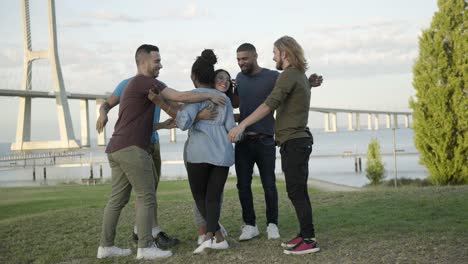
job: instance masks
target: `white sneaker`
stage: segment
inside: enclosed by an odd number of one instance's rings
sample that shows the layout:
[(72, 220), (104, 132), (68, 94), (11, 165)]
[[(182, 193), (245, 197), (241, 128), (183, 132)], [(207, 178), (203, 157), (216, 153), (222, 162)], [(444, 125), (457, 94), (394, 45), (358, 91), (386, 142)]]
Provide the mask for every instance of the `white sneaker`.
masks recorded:
[(240, 242), (241, 241), (249, 240), (259, 235), (259, 231), (257, 227), (258, 226), (244, 225), (242, 228), (242, 232), (239, 238)]
[(229, 247), (229, 245), (226, 240), (223, 241), (218, 243), (214, 240), (211, 247), (213, 249), (220, 250), (224, 249), (228, 249)]
[(269, 225), (268, 223), (267, 229), (268, 239), (276, 239), (280, 238), (279, 230), (276, 224), (270, 223)]
[(150, 260), (160, 258), (164, 258), (172, 256), (172, 252), (169, 250), (163, 250), (159, 249), (154, 243), (152, 247), (144, 248), (138, 248), (137, 255), (136, 259), (145, 259)]
[(101, 259), (109, 257), (122, 256), (127, 256), (131, 254), (131, 250), (129, 249), (122, 249), (114, 246), (110, 247), (104, 247), (100, 246), (98, 249), (97, 256), (98, 259)]
[(224, 227), (224, 226), (219, 223), (221, 233), (225, 239), (228, 235), (228, 232), (227, 231)]
[(206, 235), (199, 235), (197, 241), (197, 245), (201, 245), (205, 240)]
[(206, 248), (212, 248), (213, 240), (214, 239), (210, 239), (208, 240), (207, 240), (201, 243), (193, 252), (193, 254), (199, 254), (203, 252)]

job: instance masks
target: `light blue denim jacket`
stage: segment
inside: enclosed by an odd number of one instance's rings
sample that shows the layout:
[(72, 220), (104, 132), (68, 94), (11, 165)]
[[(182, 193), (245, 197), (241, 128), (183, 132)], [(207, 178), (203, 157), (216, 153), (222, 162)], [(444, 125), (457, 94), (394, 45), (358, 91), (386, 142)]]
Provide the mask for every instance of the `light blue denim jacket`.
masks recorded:
[(234, 164), (234, 149), (232, 143), (228, 140), (227, 135), (231, 128), (236, 126), (234, 119), (233, 110), (230, 100), (225, 94), (215, 89), (207, 88), (198, 88), (191, 91), (194, 92), (204, 92), (221, 94), (225, 96), (227, 103), (223, 106), (216, 106), (218, 114), (214, 120), (201, 120), (194, 124), (195, 118), (200, 111), (212, 103), (209, 101), (205, 101), (197, 103), (187, 104), (177, 113), (176, 121), (177, 127), (183, 130), (189, 129), (189, 133), (186, 145), (186, 161), (192, 163), (207, 163), (219, 166), (224, 166), (228, 167)]

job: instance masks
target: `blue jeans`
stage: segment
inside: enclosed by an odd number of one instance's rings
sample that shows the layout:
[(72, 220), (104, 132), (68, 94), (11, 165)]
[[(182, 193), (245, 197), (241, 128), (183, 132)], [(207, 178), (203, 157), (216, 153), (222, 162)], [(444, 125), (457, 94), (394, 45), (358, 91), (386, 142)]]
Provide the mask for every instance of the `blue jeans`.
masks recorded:
[(236, 144), (235, 151), (235, 165), (237, 177), (237, 185), (239, 197), (242, 209), (242, 216), (245, 224), (255, 226), (256, 224), (256, 219), (253, 201), (253, 197), (251, 188), (253, 169), (255, 163), (259, 170), (265, 198), (266, 208), (267, 224), (270, 223), (278, 224), (278, 195), (276, 186), (275, 169), (276, 154), (275, 143), (273, 137), (264, 137), (255, 139), (246, 139)]

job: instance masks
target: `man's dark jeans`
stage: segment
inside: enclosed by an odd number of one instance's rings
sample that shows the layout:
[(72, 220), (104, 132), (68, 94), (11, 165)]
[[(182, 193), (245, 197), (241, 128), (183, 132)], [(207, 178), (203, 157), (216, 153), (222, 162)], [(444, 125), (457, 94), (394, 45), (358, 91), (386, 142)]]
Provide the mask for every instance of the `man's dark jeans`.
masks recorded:
[(256, 219), (253, 201), (253, 197), (251, 188), (253, 169), (255, 163), (258, 167), (264, 191), (266, 206), (267, 225), (269, 223), (278, 224), (278, 195), (276, 185), (275, 171), (276, 151), (273, 137), (264, 137), (252, 139), (247, 138), (236, 144), (235, 151), (235, 165), (237, 176), (237, 185), (239, 197), (242, 208), (242, 216), (245, 224), (255, 226), (256, 224)]
[(300, 235), (304, 238), (315, 238), (315, 232), (313, 222), (312, 209), (308, 192), (307, 184), (308, 178), (308, 164), (310, 155), (312, 151), (312, 138), (298, 138), (286, 141), (281, 146), (280, 151), (282, 163), (282, 167), (285, 177), (287, 193), (295, 209), (300, 225)]

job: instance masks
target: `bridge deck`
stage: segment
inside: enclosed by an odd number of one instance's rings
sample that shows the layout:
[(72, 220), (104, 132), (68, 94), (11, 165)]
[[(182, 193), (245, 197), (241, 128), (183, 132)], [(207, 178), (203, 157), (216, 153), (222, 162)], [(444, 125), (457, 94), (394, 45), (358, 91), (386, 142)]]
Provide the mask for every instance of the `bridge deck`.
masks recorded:
[[(46, 91), (24, 90), (2, 89), (0, 89), (0, 96), (20, 97), (43, 98), (55, 98), (56, 96), (56, 92), (54, 91), (46, 92)], [(100, 94), (102, 95), (95, 94), (91, 94), (73, 93), (67, 92), (66, 94), (68, 99), (83, 99), (92, 100), (101, 99), (105, 99), (111, 94)]]

